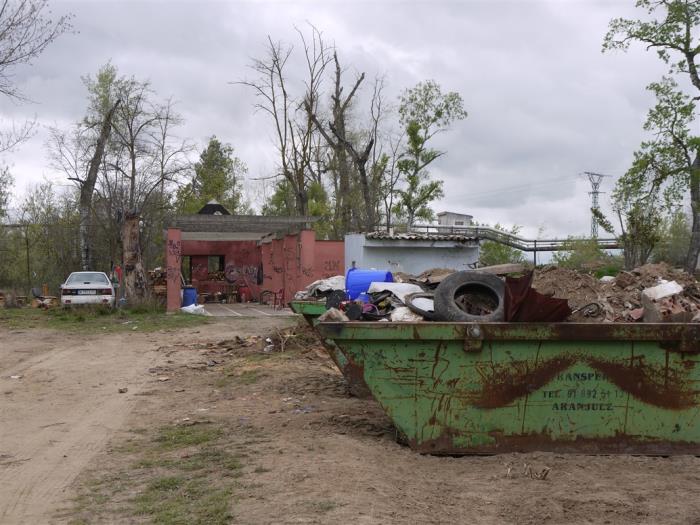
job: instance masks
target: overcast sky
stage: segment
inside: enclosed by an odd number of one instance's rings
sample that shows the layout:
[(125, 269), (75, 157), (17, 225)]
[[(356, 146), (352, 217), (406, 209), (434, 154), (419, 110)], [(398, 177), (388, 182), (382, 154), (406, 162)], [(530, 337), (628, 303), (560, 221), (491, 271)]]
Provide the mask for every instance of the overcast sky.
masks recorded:
[[(312, 22), (337, 49), (350, 81), (357, 72), (386, 76), (387, 92), (393, 100), (404, 89), (424, 79), (435, 79), (445, 91), (459, 91), (470, 116), (439, 137), (435, 145), (448, 153), (431, 167), (432, 176), (445, 180), (445, 198), (434, 204), (434, 209), (470, 213), (480, 222), (522, 225), (526, 235), (563, 236), (588, 234), (590, 227), (588, 183), (580, 174), (591, 170), (619, 177), (625, 170), (644, 135), (641, 127), (653, 99), (643, 88), (666, 71), (655, 55), (635, 46), (627, 53), (601, 53), (601, 44), (610, 18), (635, 15), (634, 0), (470, 1), (338, 1), (304, 2), (102, 1), (67, 2), (53, 0), (54, 13), (73, 12), (76, 33), (62, 36), (31, 66), (16, 71), (19, 87), (36, 103), (19, 105), (0, 100), (4, 121), (36, 116), (40, 125), (66, 127), (83, 117), (87, 97), (80, 77), (94, 72), (109, 60), (124, 74), (150, 80), (159, 97), (173, 96), (186, 123), (177, 133), (202, 145), (211, 134), (233, 145), (238, 156), (248, 164), (251, 178), (272, 174), (275, 164), (270, 123), (264, 114), (254, 112), (252, 92), (230, 82), (250, 76), (250, 58), (263, 55), (267, 36), (297, 44), (295, 28)], [(64, 183), (49, 167), (45, 149), (46, 134), (43, 130), (4, 160), (11, 165), (18, 192), (46, 177)], [(606, 179), (601, 190), (610, 191), (614, 180)]]

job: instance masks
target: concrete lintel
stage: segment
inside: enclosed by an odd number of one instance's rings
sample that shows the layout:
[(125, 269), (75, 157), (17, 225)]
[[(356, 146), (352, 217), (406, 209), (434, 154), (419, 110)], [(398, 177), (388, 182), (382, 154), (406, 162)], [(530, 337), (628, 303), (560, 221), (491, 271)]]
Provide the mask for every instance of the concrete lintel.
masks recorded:
[(262, 238), (266, 234), (257, 232), (187, 232), (183, 231), (181, 235), (182, 241), (242, 241), (249, 240), (256, 241)]

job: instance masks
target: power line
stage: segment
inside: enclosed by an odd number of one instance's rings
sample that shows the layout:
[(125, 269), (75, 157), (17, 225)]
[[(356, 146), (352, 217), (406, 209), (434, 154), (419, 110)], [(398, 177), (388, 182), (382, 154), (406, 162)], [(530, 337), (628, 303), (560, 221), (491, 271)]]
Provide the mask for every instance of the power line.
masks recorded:
[(512, 186), (508, 186), (497, 189), (488, 190), (480, 192), (469, 193), (468, 197), (478, 197), (523, 190), (531, 188), (559, 184), (564, 183), (568, 183), (577, 178), (577, 177), (571, 177), (561, 178), (559, 177), (538, 182)]

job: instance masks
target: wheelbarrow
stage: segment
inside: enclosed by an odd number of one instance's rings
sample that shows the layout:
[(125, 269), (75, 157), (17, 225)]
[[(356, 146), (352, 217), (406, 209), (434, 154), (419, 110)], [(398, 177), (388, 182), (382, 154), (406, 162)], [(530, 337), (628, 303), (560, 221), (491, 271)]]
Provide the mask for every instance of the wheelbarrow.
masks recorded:
[(484, 454), (541, 451), (594, 454), (624, 453), (657, 455), (700, 454), (700, 324), (549, 323), (443, 323), (431, 322), (395, 323), (347, 322), (316, 324), (320, 336), (334, 343), (347, 359), (349, 366), (365, 383), (412, 449), (421, 453), (442, 454)]
[(329, 355), (346, 380), (350, 394), (359, 398), (370, 398), (371, 394), (362, 376), (361, 370), (357, 370), (352, 364), (332, 341), (325, 338), (316, 330), (317, 320), (326, 310), (325, 302), (315, 301), (292, 301), (289, 304), (293, 312), (302, 315), (311, 328), (316, 332)]

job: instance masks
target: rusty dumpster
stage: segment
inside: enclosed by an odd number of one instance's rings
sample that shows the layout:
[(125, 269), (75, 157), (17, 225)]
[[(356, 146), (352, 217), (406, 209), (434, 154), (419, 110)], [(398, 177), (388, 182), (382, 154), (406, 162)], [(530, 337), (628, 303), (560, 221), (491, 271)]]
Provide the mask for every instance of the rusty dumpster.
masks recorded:
[(290, 308), (296, 313), (302, 315), (311, 328), (315, 330), (325, 349), (346, 380), (350, 394), (359, 398), (367, 398), (372, 396), (363, 378), (361, 370), (355, 369), (345, 356), (332, 341), (325, 338), (316, 330), (317, 320), (326, 310), (325, 303), (317, 301), (293, 301), (289, 303)]
[(700, 324), (457, 323), (391, 323), (349, 322), (345, 323), (319, 323), (316, 329), (340, 349), (354, 370), (362, 374), (367, 386), (415, 451), (437, 454), (488, 454), (504, 452), (550, 451), (584, 453), (626, 453), (659, 455), (700, 453)]
[(318, 317), (322, 315), (326, 311), (325, 302), (317, 301), (291, 301), (289, 305), (293, 312), (302, 315), (309, 325), (313, 328), (317, 321)]

